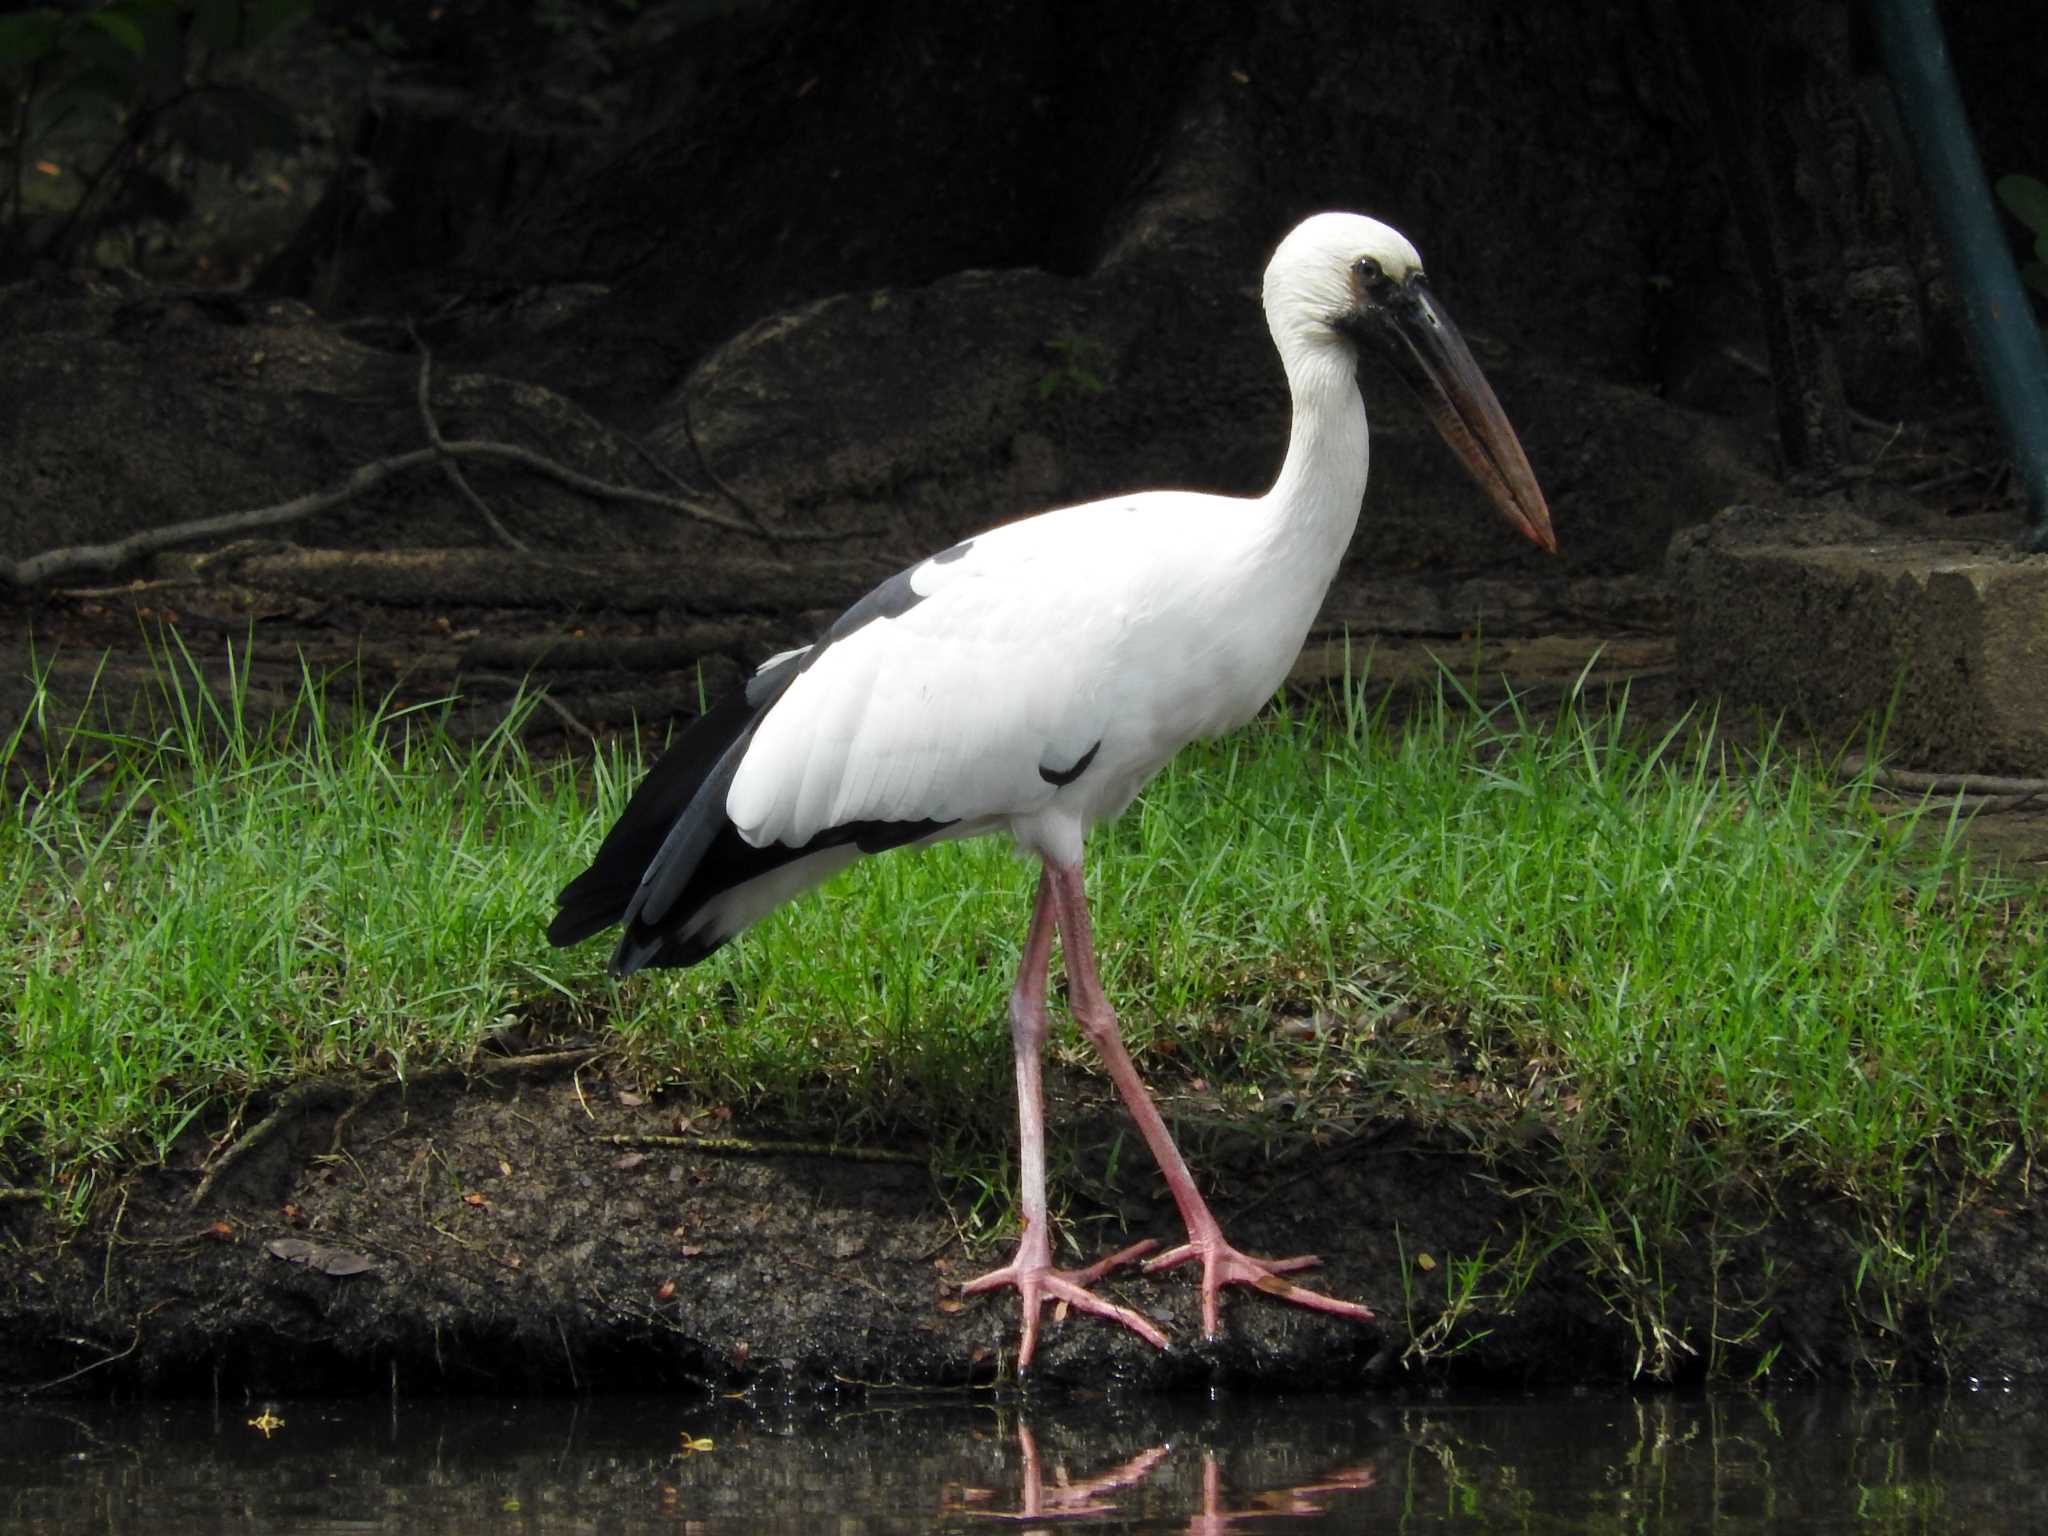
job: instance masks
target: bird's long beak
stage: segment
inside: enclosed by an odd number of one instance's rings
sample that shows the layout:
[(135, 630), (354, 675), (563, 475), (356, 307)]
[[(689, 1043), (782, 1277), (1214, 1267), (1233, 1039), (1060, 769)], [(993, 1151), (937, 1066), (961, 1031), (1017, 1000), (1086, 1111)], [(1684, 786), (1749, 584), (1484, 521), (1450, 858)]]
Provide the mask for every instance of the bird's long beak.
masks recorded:
[(1512, 426), (1457, 328), (1439, 305), (1418, 272), (1410, 275), (1393, 298), (1380, 306), (1372, 332), (1403, 378), (1416, 393), (1437, 429), (1514, 528), (1552, 554), (1557, 546), (1545, 499)]

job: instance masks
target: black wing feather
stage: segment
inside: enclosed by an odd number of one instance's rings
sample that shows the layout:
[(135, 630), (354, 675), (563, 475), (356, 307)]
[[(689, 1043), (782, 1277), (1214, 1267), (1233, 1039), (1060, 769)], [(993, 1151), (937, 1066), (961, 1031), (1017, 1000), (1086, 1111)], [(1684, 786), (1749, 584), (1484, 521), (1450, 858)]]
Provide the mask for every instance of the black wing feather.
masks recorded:
[(622, 978), (646, 967), (692, 966), (723, 945), (729, 935), (710, 933), (683, 936), (682, 931), (703, 908), (723, 894), (814, 852), (851, 843), (870, 854), (915, 842), (951, 824), (943, 821), (856, 821), (824, 829), (806, 845), (755, 847), (742, 838), (725, 814), (726, 795), (756, 728), (809, 658), (802, 651), (764, 669), (689, 725), (641, 782), (585, 872), (563, 889), (546, 937), (557, 947), (569, 946), (618, 923), (624, 930), (609, 965), (612, 975)]

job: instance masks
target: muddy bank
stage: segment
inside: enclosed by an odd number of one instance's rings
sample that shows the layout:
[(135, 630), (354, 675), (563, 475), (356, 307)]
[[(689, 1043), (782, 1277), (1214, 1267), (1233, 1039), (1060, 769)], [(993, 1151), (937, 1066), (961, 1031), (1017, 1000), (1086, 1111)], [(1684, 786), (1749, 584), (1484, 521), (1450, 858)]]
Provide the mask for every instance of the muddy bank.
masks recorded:
[[(679, 1091), (646, 1092), (596, 1058), (556, 1050), (534, 1063), (489, 1063), (408, 1086), (336, 1084), (250, 1105), (239, 1125), (193, 1134), (171, 1163), (130, 1176), (82, 1230), (23, 1200), (0, 1206), (0, 1388), (61, 1394), (666, 1389), (775, 1380), (805, 1392), (860, 1382), (963, 1386), (1004, 1376), (1018, 1327), (1014, 1297), (961, 1297), (958, 1285), (1004, 1255), (963, 1239), (982, 1162), (935, 1159), (909, 1133), (856, 1148), (793, 1144), (816, 1129), (728, 1120)], [(1539, 1125), (1517, 1155), (1482, 1157), (1452, 1115), (1439, 1128), (1372, 1120), (1316, 1145), (1288, 1139), (1283, 1125), (1227, 1118), (1169, 1077), (1168, 1105), (1234, 1239), (1254, 1253), (1320, 1252), (1319, 1286), (1375, 1307), (1376, 1326), (1333, 1321), (1242, 1292), (1227, 1295), (1220, 1338), (1200, 1340), (1194, 1284), (1185, 1271), (1112, 1280), (1110, 1294), (1156, 1318), (1175, 1340), (1164, 1354), (1094, 1319), (1049, 1320), (1034, 1378), (1045, 1387), (1368, 1386), (1438, 1382), (1542, 1385), (1747, 1378), (1767, 1360), (1774, 1380), (2040, 1376), (2048, 1257), (2039, 1215), (2019, 1186), (1971, 1201), (1947, 1223), (1948, 1271), (1917, 1293), (1890, 1277), (1850, 1201), (1794, 1190), (1699, 1223), (1680, 1240), (1629, 1255), (1547, 1240), (1543, 1197), (1526, 1193), (1558, 1175)], [(1074, 1147), (1068, 1219), (1090, 1252), (1141, 1236), (1178, 1236), (1162, 1183), (1116, 1144), (1121, 1123), (1092, 1079), (1056, 1079), (1053, 1114)], [(1487, 1256), (1468, 1309), (1444, 1322), (1448, 1282), (1478, 1254)]]

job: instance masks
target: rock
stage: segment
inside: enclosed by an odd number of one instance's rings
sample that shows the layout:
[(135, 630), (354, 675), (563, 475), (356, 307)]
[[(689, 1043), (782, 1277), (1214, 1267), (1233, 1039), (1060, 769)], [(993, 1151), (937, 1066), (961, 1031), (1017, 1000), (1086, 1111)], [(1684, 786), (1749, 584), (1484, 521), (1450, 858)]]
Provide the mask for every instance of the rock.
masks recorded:
[[(1286, 448), (1289, 401), (1252, 283), (1195, 282), (1174, 252), (1133, 253), (1116, 266), (1076, 279), (1030, 270), (961, 273), (919, 288), (847, 293), (768, 316), (713, 352), (657, 410), (649, 444), (667, 463), (689, 464), (697, 453), (778, 526), (882, 530), (905, 560), (1026, 512), (1146, 486), (1180, 485), (1246, 495), (1266, 490)], [(1469, 320), (1468, 335), (1530, 455), (1557, 519), (1562, 554), (1551, 562), (1507, 533), (1404, 385), (1374, 357), (1361, 371), (1372, 435), (1372, 473), (1359, 530), (1332, 602), (1344, 608), (1350, 583), (1491, 576), (1494, 590), (1462, 592), (1442, 614), (1395, 613), (1391, 628), (1499, 628), (1510, 586), (1557, 577), (1552, 606), (1583, 607), (1584, 593), (1566, 597), (1563, 579), (1655, 570), (1672, 531), (1771, 486), (1758, 442), (1745, 427), (1499, 345)]]

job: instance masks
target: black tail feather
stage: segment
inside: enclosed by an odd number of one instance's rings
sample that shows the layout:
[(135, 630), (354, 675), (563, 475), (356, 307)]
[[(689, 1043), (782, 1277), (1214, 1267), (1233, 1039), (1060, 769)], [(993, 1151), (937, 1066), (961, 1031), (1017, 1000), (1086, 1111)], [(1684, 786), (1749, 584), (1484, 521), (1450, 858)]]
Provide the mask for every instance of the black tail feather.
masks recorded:
[[(639, 900), (644, 883), (658, 881), (668, 893), (659, 910), (664, 916), (724, 821), (724, 800), (747, 737), (796, 672), (795, 659), (762, 673), (747, 686), (724, 697), (684, 730), (636, 789), (623, 813), (606, 835), (590, 866), (559, 894), (557, 912), (546, 933), (557, 947), (572, 945), (624, 920)], [(686, 825), (702, 828), (698, 836), (679, 837)]]
[(700, 923), (687, 935), (684, 930), (718, 898), (822, 849), (853, 844), (863, 853), (874, 853), (922, 840), (951, 825), (942, 821), (855, 821), (823, 829), (802, 846), (749, 844), (728, 819), (725, 808), (728, 791), (758, 724), (802, 667), (804, 653), (793, 653), (760, 673), (688, 726), (637, 788), (586, 871), (562, 890), (547, 936), (557, 946), (569, 946), (616, 924), (624, 927), (609, 967), (620, 978), (644, 968), (693, 965), (722, 946), (732, 934)]

